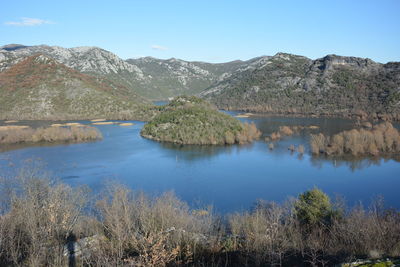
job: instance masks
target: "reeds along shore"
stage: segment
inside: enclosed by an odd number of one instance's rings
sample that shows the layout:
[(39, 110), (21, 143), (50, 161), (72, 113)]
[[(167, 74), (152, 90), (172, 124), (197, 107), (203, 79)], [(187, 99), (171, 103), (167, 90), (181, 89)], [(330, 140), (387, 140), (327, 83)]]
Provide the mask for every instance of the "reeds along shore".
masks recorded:
[(377, 156), (380, 154), (400, 153), (400, 135), (398, 130), (389, 122), (385, 122), (376, 125), (369, 129), (359, 128), (361, 129), (353, 129), (348, 131), (344, 131), (332, 136), (326, 136), (322, 134), (311, 135), (311, 149), (313, 154), (340, 155), (349, 154), (355, 156), (362, 156), (366, 155)]
[(73, 125), (66, 127), (56, 127), (56, 126), (45, 128), (40, 128), (34, 129), (30, 127), (26, 126), (0, 126), (0, 144), (32, 143), (43, 142), (81, 142), (100, 139), (103, 138), (101, 134), (96, 128), (88, 126), (82, 125)]
[[(85, 186), (76, 188), (44, 178), (45, 174), (35, 169), (23, 169), (15, 178), (0, 177), (0, 266), (65, 266), (70, 263), (79, 266), (291, 266), (300, 264), (304, 266), (329, 266), (358, 258), (400, 257), (400, 215), (397, 211), (384, 209), (381, 201), (376, 202), (368, 209), (359, 206), (349, 209), (340, 201), (333, 202), (319, 189), (314, 188), (283, 204), (271, 202), (258, 201), (250, 211), (221, 216), (214, 214), (211, 208), (193, 210), (173, 194), (166, 193), (156, 197), (149, 197), (142, 193), (133, 192), (122, 185), (110, 185), (98, 197), (94, 197)], [(75, 247), (76, 254), (70, 251)]]

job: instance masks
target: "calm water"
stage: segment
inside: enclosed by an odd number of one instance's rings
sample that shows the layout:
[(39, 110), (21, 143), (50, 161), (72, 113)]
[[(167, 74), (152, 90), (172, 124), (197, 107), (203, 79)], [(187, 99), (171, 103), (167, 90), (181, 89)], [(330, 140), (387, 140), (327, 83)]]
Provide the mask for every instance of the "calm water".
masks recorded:
[[(267, 143), (260, 141), (244, 146), (213, 147), (209, 146), (183, 146), (159, 143), (142, 138), (139, 133), (144, 123), (138, 122), (128, 128), (115, 125), (107, 125), (97, 126), (105, 138), (101, 141), (90, 143), (51, 146), (21, 147), (0, 153), (0, 166), (3, 173), (11, 172), (21, 166), (26, 159), (40, 159), (52, 173), (67, 183), (74, 185), (87, 184), (96, 191), (101, 189), (107, 180), (116, 180), (132, 188), (154, 194), (172, 190), (181, 198), (194, 207), (212, 204), (218, 212), (229, 212), (247, 209), (258, 199), (283, 201), (290, 196), (296, 196), (300, 193), (315, 186), (319, 187), (333, 197), (337, 194), (344, 196), (348, 204), (352, 205), (359, 201), (368, 205), (373, 197), (380, 195), (384, 196), (387, 206), (400, 209), (400, 163), (393, 160), (372, 160), (352, 161), (330, 160), (310, 157), (308, 143), (309, 133), (320, 132), (331, 134), (352, 127), (352, 121), (340, 119), (287, 118), (283, 117), (263, 117), (241, 120), (254, 121), (266, 136), (282, 125), (317, 125), (321, 129), (304, 131), (299, 135), (285, 139), (278, 143), (273, 151), (269, 151)], [(300, 157), (297, 153), (290, 153), (287, 148), (291, 144), (305, 144), (306, 154)]]

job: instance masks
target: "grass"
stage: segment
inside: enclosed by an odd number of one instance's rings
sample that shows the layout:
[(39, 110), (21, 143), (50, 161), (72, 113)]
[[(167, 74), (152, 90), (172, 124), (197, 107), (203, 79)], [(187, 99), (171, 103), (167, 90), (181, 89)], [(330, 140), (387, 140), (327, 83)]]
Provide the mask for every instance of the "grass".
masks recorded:
[(119, 126), (131, 126), (135, 124), (132, 123), (120, 123)]
[(94, 140), (102, 139), (102, 135), (96, 128), (82, 125), (73, 125), (68, 127), (55, 126), (51, 126), (47, 128), (40, 128), (34, 129), (30, 127), (26, 126), (0, 126), (0, 144), (34, 143), (43, 142), (82, 142)]
[(29, 128), (29, 126), (17, 125), (10, 125), (6, 126), (0, 126), (0, 131), (18, 130), (25, 129)]
[(110, 125), (115, 123), (113, 122), (107, 122), (103, 121), (105, 122), (93, 122), (92, 125)]
[(70, 123), (66, 123), (63, 125), (68, 126), (81, 126), (82, 124), (74, 122), (68, 122)]

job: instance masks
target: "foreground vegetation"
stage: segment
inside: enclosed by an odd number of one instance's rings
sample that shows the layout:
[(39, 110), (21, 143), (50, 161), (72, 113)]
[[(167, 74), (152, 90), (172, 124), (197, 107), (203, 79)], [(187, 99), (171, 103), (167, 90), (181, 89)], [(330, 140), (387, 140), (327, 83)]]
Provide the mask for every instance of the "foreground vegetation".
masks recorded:
[(381, 154), (396, 153), (400, 152), (400, 135), (398, 130), (389, 122), (385, 122), (376, 125), (368, 129), (361, 128), (341, 132), (330, 137), (322, 134), (311, 135), (311, 149), (313, 154), (340, 155), (349, 154), (355, 156), (362, 156), (366, 155), (377, 156)]
[(213, 145), (219, 145), (239, 143), (239, 144), (248, 143), (260, 137), (261, 133), (256, 127), (254, 123), (242, 123), (236, 119), (224, 113), (220, 112), (214, 107), (208, 103), (196, 97), (190, 97), (182, 96), (174, 99), (171, 103), (164, 107), (160, 114), (143, 127), (141, 134), (143, 137), (159, 141), (171, 142), (180, 144)]
[(97, 128), (88, 126), (80, 125), (76, 125), (78, 126), (62, 127), (33, 128), (26, 126), (0, 126), (0, 144), (34, 143), (43, 142), (82, 142), (95, 140), (102, 139), (102, 135)]
[(29, 266), (64, 266), (68, 263), (89, 266), (294, 266), (312, 266), (331, 265), (360, 258), (399, 257), (400, 253), (400, 212), (383, 209), (382, 203), (378, 201), (368, 209), (358, 206), (348, 210), (340, 200), (333, 204), (326, 194), (314, 188), (283, 204), (259, 201), (251, 211), (223, 216), (214, 215), (211, 209), (194, 210), (170, 193), (151, 198), (142, 193), (135, 193), (120, 185), (111, 185), (97, 198), (92, 197), (87, 188), (75, 188), (44, 178), (46, 174), (34, 169), (21, 171), (15, 178), (0, 177), (0, 265)]

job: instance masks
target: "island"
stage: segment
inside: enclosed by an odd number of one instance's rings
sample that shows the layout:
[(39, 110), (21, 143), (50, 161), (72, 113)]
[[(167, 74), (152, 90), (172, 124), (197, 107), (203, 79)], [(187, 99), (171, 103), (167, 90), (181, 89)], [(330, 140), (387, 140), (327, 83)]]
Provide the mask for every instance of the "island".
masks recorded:
[(216, 107), (202, 99), (194, 96), (180, 96), (175, 98), (167, 105), (161, 108), (161, 112), (146, 124), (141, 131), (141, 135), (146, 138), (158, 141), (180, 144), (195, 145), (221, 145), (242, 144), (249, 143), (259, 138), (261, 134), (254, 123), (243, 123), (231, 116), (223, 112), (219, 111)]

